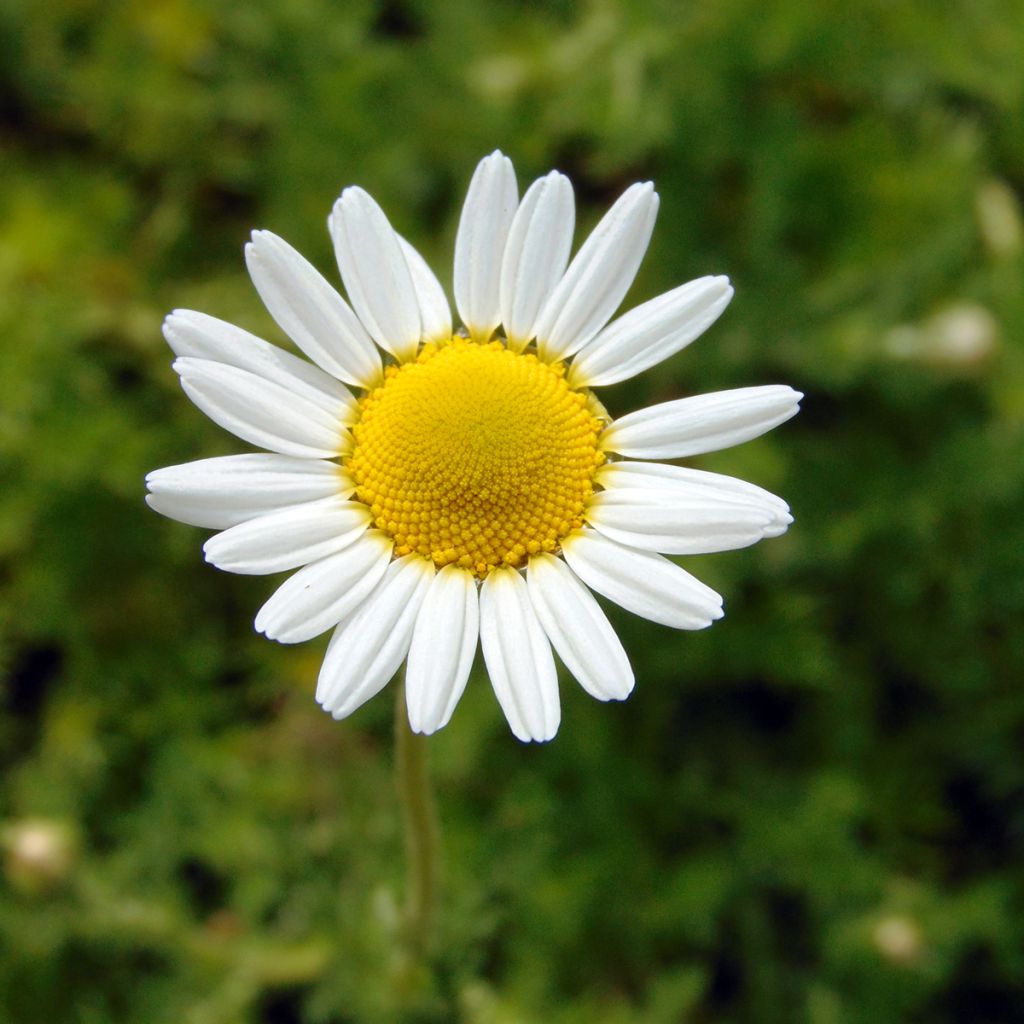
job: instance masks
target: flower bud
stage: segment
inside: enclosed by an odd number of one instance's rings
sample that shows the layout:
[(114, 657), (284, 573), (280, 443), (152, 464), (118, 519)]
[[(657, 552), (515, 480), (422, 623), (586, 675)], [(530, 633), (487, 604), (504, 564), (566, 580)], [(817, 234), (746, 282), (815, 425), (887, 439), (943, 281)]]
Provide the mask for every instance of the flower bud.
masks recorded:
[(4, 873), (11, 886), (27, 895), (37, 895), (54, 890), (67, 879), (75, 859), (75, 842), (71, 828), (60, 820), (40, 819), (24, 819), (10, 823), (0, 832), (0, 842), (4, 855)]

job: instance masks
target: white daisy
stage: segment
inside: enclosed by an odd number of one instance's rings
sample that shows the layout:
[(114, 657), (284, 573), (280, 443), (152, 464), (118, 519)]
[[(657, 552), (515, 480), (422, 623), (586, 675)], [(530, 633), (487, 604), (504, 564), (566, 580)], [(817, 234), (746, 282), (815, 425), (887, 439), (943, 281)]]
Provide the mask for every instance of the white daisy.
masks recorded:
[(523, 741), (551, 739), (561, 720), (554, 651), (586, 691), (600, 700), (624, 699), (635, 685), (629, 661), (592, 590), (638, 615), (677, 629), (702, 629), (723, 614), (721, 596), (664, 556), (736, 549), (784, 532), (791, 520), (785, 501), (743, 480), (654, 461), (703, 454), (754, 438), (796, 414), (800, 394), (785, 386), (752, 387), (674, 400), (611, 420), (591, 389), (628, 379), (687, 346), (720, 316), (733, 294), (727, 277), (711, 276), (691, 281), (608, 322), (631, 285), (651, 236), (659, 199), (649, 182), (627, 188), (570, 261), (575, 201), (569, 179), (554, 171), (534, 183), (520, 201), (512, 163), (498, 151), (480, 162), (469, 186), (455, 245), (454, 298), (464, 329), (453, 331), (450, 307), (436, 277), (366, 192), (351, 186), (337, 200), (328, 222), (348, 302), (293, 248), (271, 232), (255, 231), (244, 253), (253, 282), (270, 314), (312, 363), (203, 313), (175, 310), (163, 325), (186, 395), (217, 424), (268, 452), (213, 458), (154, 471), (147, 478), (151, 508), (186, 523), (219, 530), (204, 546), (207, 561), (226, 571), (258, 575), (295, 570), (257, 613), (256, 629), (283, 643), (297, 643), (334, 629), (319, 678), (316, 700), (336, 718), (345, 718), (382, 689), (406, 660), (408, 717), (413, 730), (429, 734), (447, 724), (466, 685), (479, 638), (491, 684), (514, 734)]

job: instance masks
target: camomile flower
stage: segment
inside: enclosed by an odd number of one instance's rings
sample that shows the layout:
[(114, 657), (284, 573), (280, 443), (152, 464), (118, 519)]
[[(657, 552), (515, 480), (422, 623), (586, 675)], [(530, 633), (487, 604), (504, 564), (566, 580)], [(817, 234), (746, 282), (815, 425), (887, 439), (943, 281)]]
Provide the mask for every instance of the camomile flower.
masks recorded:
[(411, 729), (428, 735), (447, 724), (466, 686), (479, 641), (490, 682), (514, 735), (524, 741), (549, 741), (559, 728), (560, 705), (554, 652), (587, 692), (599, 700), (622, 700), (635, 685), (627, 655), (593, 592), (644, 618), (678, 629), (703, 629), (722, 616), (722, 597), (666, 557), (741, 548), (785, 531), (792, 519), (785, 501), (746, 481), (663, 462), (715, 451), (756, 437), (796, 414), (800, 394), (785, 386), (751, 387), (677, 399), (612, 419), (592, 390), (630, 378), (686, 347), (720, 316), (733, 295), (727, 277), (710, 276), (691, 281), (612, 320), (638, 269), (652, 233), (659, 200), (650, 183), (634, 184), (623, 193), (570, 260), (575, 217), (572, 184), (557, 170), (538, 179), (520, 200), (511, 160), (495, 151), (476, 167), (457, 229), (453, 297), (463, 327), (454, 328), (448, 298), (430, 268), (362, 188), (346, 188), (327, 220), (348, 301), (288, 243), (268, 231), (255, 231), (244, 252), (249, 272), (266, 309), (309, 362), (205, 313), (175, 310), (163, 325), (183, 390), (214, 422), (265, 452), (206, 459), (148, 474), (149, 506), (184, 523), (219, 530), (203, 545), (207, 562), (242, 575), (291, 572), (256, 615), (255, 629), (282, 643), (299, 643), (333, 630), (317, 686), (316, 699), (334, 718), (345, 718), (379, 692), (406, 661), (407, 706)]

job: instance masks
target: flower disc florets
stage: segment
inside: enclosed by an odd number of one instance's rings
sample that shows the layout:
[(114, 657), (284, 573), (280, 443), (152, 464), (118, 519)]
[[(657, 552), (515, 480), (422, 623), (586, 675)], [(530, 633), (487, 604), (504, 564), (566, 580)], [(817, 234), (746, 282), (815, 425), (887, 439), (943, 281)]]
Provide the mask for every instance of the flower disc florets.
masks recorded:
[(596, 441), (603, 425), (589, 408), (585, 392), (568, 388), (562, 364), (545, 364), (532, 354), (516, 354), (497, 341), (482, 345), (457, 336), (445, 344), (425, 346), (415, 361), (388, 368), (384, 382), (362, 397), (359, 422), (352, 428), (355, 445), (346, 463), (356, 483), (357, 498), (371, 509), (375, 525), (395, 539), (397, 555), (419, 552), (440, 567), (454, 562), (482, 577), (499, 566), (519, 566), (529, 554), (557, 551), (559, 540), (582, 525), (581, 514), (593, 491), (593, 475), (604, 459)]

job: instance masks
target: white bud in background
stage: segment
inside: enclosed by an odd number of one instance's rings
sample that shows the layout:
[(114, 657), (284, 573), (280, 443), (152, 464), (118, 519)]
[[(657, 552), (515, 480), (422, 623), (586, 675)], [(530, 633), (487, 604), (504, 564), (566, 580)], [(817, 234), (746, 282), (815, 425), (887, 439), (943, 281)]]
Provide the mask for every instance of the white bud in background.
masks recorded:
[(872, 931), (872, 938), (877, 951), (887, 959), (900, 964), (908, 964), (917, 959), (922, 949), (922, 937), (918, 925), (911, 919), (903, 915), (889, 915), (879, 920)]
[(24, 819), (10, 823), (0, 831), (0, 840), (4, 853), (4, 873), (11, 886), (25, 893), (36, 895), (52, 890), (65, 881), (73, 865), (76, 845), (70, 827), (59, 821), (47, 819)]
[(959, 364), (967, 364), (980, 362), (990, 356), (995, 349), (998, 331), (995, 320), (985, 308), (977, 304), (964, 302), (947, 308), (930, 319), (925, 325), (928, 352), (936, 361)]
[(996, 351), (999, 333), (996, 321), (987, 309), (977, 303), (961, 302), (943, 308), (919, 325), (903, 324), (892, 328), (885, 337), (884, 346), (888, 353), (895, 358), (952, 367), (968, 368), (984, 362)]
[(975, 197), (975, 208), (980, 235), (986, 247), (992, 255), (1002, 258), (1010, 257), (1020, 252), (1024, 235), (1020, 207), (1016, 194), (1006, 183), (993, 178), (980, 186)]

